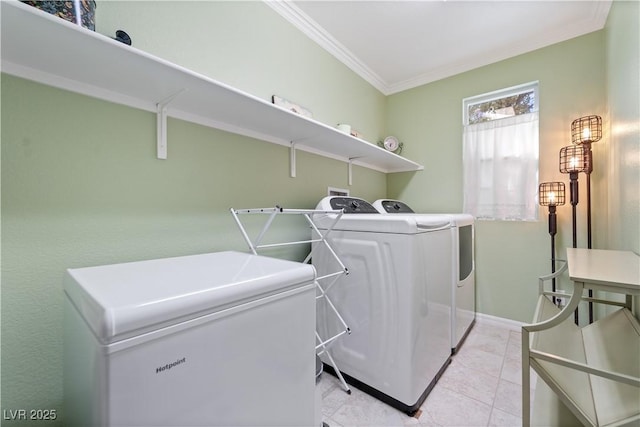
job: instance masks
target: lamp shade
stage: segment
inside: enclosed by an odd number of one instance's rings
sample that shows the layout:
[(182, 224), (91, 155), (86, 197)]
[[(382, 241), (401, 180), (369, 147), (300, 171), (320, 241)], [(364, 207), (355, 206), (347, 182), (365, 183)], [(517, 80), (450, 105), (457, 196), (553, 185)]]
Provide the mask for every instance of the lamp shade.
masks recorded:
[(602, 137), (602, 117), (595, 115), (590, 115), (574, 120), (571, 125), (571, 135), (573, 144), (588, 144), (599, 141)]
[(565, 204), (565, 184), (562, 182), (544, 182), (539, 185), (538, 198), (539, 196), (539, 204), (542, 206), (557, 206)]
[(575, 173), (588, 171), (590, 166), (590, 162), (587, 149), (581, 145), (564, 146), (560, 151), (559, 160), (559, 169), (561, 173)]

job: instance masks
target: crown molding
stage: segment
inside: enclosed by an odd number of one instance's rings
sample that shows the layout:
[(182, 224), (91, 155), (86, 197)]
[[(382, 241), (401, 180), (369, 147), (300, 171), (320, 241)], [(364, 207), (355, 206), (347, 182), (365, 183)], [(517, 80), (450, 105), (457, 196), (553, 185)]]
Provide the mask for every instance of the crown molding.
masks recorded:
[(589, 18), (564, 27), (555, 31), (545, 33), (541, 39), (529, 40), (522, 43), (513, 44), (492, 52), (466, 59), (463, 61), (438, 68), (403, 81), (388, 84), (386, 95), (394, 94), (446, 78), (530, 52), (600, 30), (605, 27), (608, 15), (612, 4), (612, 0), (601, 0), (592, 2), (592, 12)]
[(358, 75), (386, 96), (407, 90), (516, 56), (596, 31), (604, 28), (613, 0), (601, 0), (589, 2), (592, 8), (589, 18), (564, 27), (558, 30), (544, 34), (542, 39), (530, 40), (504, 47), (498, 50), (469, 58), (454, 64), (438, 68), (403, 81), (391, 83), (385, 80), (365, 64), (354, 54), (337, 40), (315, 21), (290, 1), (284, 0), (263, 0), (263, 2)]
[(265, 4), (270, 7), (307, 36), (331, 54), (366, 81), (385, 95), (389, 95), (389, 85), (376, 73), (368, 67), (361, 61), (348, 49), (343, 45), (305, 13), (291, 2), (284, 0), (263, 0)]
[(592, 12), (593, 10), (592, 19), (592, 25), (598, 29), (602, 29), (606, 24), (607, 19), (613, 2), (613, 0), (601, 0), (594, 2)]

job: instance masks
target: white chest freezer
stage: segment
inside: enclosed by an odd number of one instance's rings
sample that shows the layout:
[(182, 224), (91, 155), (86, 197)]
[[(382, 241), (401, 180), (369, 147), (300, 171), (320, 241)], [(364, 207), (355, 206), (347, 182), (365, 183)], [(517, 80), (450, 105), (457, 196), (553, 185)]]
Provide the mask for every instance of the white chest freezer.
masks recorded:
[(314, 424), (315, 350), (315, 269), (310, 265), (235, 252), (214, 253), (68, 270), (65, 279), (65, 354), (64, 377), (66, 426), (304, 426)]

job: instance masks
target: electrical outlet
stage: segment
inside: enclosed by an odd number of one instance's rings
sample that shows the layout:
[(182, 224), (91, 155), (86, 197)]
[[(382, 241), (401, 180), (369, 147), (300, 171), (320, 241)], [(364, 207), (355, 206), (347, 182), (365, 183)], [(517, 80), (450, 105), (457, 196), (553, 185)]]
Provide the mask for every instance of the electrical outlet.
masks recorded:
[[(555, 296), (556, 305), (561, 308), (566, 306), (566, 303), (567, 305), (569, 295), (565, 296)], [(559, 290), (556, 292), (564, 294), (565, 293), (563, 290)]]

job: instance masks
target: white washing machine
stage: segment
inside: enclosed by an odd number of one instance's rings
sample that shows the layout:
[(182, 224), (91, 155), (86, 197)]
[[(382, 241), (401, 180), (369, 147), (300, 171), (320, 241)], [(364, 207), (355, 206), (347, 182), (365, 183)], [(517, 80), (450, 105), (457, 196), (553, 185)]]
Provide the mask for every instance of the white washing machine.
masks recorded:
[[(337, 366), (349, 383), (408, 414), (415, 413), (450, 362), (451, 292), (450, 287), (451, 267), (451, 220), (447, 216), (425, 218), (400, 215), (382, 215), (368, 202), (356, 198), (331, 196), (320, 201), (316, 209), (325, 210), (343, 209), (345, 213), (328, 235), (329, 242), (349, 272), (332, 285), (328, 291), (331, 300), (350, 328), (351, 333), (335, 341), (330, 349)], [(313, 263), (320, 275), (336, 270), (335, 262), (324, 245), (318, 244), (313, 247)], [(323, 336), (330, 336), (343, 326), (319, 303), (317, 327)], [(327, 215), (326, 219), (316, 218), (321, 233), (333, 221), (334, 215)], [(327, 371), (332, 372), (331, 368), (325, 359)]]
[(214, 253), (68, 270), (65, 281), (65, 355), (64, 359), (65, 425), (106, 427), (155, 426), (314, 426), (315, 392), (315, 270), (310, 265), (235, 252)]
[(474, 219), (472, 215), (460, 213), (454, 214), (417, 214), (405, 203), (400, 201), (387, 199), (378, 199), (372, 205), (382, 214), (413, 214), (421, 216), (429, 216), (434, 215), (438, 217), (445, 215), (451, 217), (453, 224), (452, 232), (453, 246), (452, 293), (453, 308), (451, 346), (453, 354), (457, 351), (475, 323), (476, 312), (475, 307), (475, 269), (474, 246)]

